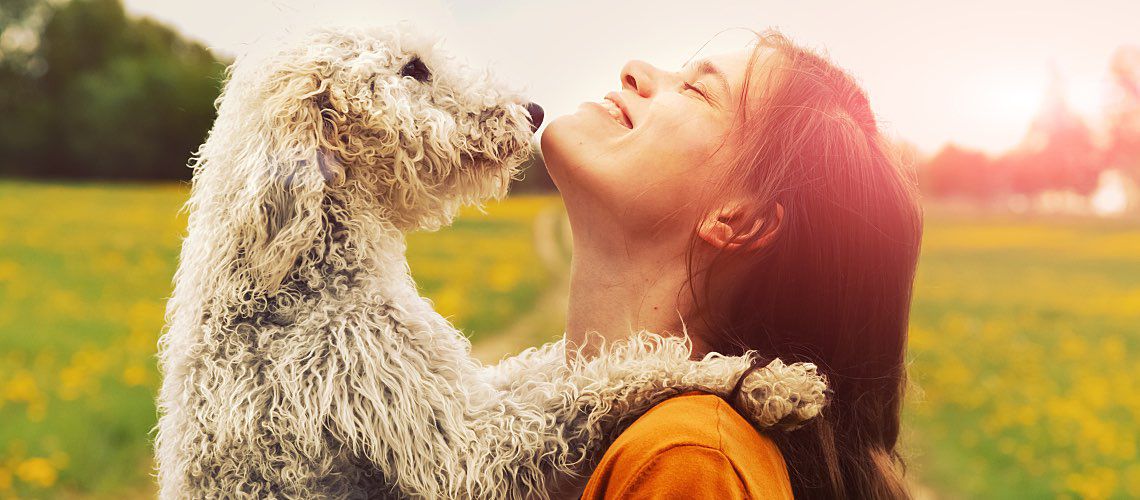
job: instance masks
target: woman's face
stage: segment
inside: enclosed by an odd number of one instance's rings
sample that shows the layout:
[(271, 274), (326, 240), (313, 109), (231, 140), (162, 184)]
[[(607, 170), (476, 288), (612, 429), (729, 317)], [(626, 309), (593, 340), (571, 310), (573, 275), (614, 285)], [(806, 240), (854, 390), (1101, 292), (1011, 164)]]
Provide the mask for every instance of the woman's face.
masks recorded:
[[(677, 71), (664, 70), (640, 61), (630, 61), (620, 72), (621, 90), (609, 93), (601, 102), (584, 102), (573, 114), (562, 116), (550, 123), (542, 136), (541, 145), (547, 167), (565, 202), (573, 224), (576, 219), (591, 230), (620, 231), (627, 246), (631, 237), (659, 236), (662, 228), (676, 228), (676, 224), (692, 224), (697, 216), (695, 203), (686, 203), (714, 180), (731, 152), (731, 142), (725, 140), (739, 107), (745, 73), (753, 48), (694, 61)], [(762, 71), (770, 59), (771, 49), (762, 48), (754, 71)]]

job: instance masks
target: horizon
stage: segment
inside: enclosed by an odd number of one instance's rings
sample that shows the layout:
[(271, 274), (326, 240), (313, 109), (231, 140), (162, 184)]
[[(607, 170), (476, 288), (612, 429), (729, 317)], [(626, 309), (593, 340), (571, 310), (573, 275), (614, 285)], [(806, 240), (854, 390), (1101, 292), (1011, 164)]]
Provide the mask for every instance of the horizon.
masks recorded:
[[(160, 0), (123, 0), (128, 12), (161, 20), (224, 56), (234, 56), (255, 40), (281, 29), (295, 30), (325, 24), (386, 24), (404, 19), (443, 36), (445, 48), (476, 65), (491, 65), (502, 78), (523, 89), (553, 117), (572, 112), (581, 101), (598, 99), (618, 85), (618, 72), (627, 59), (641, 59), (664, 68), (677, 68), (693, 55), (739, 48), (753, 38), (740, 19), (757, 19), (755, 29), (775, 28), (798, 43), (829, 55), (836, 64), (850, 71), (867, 92), (882, 128), (888, 136), (911, 143), (924, 155), (932, 155), (949, 143), (994, 155), (1017, 147), (1044, 101), (1052, 72), (1060, 75), (1068, 103), (1094, 131), (1098, 129), (1112, 52), (1122, 45), (1140, 45), (1140, 36), (1126, 20), (1140, 18), (1140, 3), (1102, 1), (1076, 9), (1061, 1), (960, 2), (952, 5), (918, 6), (896, 0), (878, 2), (874, 8), (839, 4), (826, 9), (766, 2), (720, 2), (721, 8), (692, 9), (691, 4), (674, 1), (611, 4), (590, 0), (569, 5), (531, 5), (515, 0), (488, 5), (461, 1), (428, 0), (414, 4), (386, 1), (333, 0), (319, 4), (312, 0), (270, 0), (236, 3), (206, 0), (190, 4)], [(532, 19), (559, 19), (559, 23), (540, 23)], [(218, 20), (217, 12), (230, 12), (227, 18)]]

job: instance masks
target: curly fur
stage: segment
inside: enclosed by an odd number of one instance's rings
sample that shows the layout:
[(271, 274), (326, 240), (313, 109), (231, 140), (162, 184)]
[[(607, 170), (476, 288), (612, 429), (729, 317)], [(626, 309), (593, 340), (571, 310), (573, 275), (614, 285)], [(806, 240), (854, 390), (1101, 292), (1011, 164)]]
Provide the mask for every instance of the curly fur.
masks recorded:
[[(163, 373), (156, 451), (161, 498), (257, 497), (321, 498), (400, 497), (432, 498), (549, 497), (559, 487), (587, 475), (613, 437), (652, 405), (680, 392), (697, 388), (726, 396), (752, 359), (714, 355), (691, 362), (688, 339), (640, 333), (626, 342), (604, 347), (596, 358), (569, 358), (562, 341), (526, 351), (495, 366), (484, 366), (470, 356), (470, 343), (419, 295), (405, 259), (404, 233), (447, 225), (460, 206), (503, 196), (512, 176), (530, 151), (531, 130), (523, 99), (493, 81), (488, 73), (472, 71), (446, 56), (429, 40), (401, 26), (370, 30), (321, 30), (262, 56), (241, 56), (230, 69), (213, 129), (195, 157), (188, 226), (159, 351)], [(778, 361), (748, 375), (737, 407), (760, 427), (791, 428), (816, 415), (825, 402), (825, 383), (810, 364), (784, 365)], [(399, 73), (415, 57), (432, 71), (424, 82)]]

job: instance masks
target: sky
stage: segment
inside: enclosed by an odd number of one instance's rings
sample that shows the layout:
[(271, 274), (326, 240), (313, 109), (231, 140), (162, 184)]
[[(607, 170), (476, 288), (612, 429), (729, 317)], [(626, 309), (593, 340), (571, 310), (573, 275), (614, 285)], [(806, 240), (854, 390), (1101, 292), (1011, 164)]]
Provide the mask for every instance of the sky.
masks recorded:
[(868, 94), (882, 128), (890, 135), (912, 142), (928, 154), (948, 142), (996, 153), (1017, 145), (1041, 102), (1053, 70), (1062, 76), (1072, 106), (1095, 123), (1101, 109), (1111, 54), (1119, 45), (1140, 45), (1140, 1), (966, 0), (932, 2), (912, 0), (844, 1), (751, 0), (747, 1), (677, 0), (625, 1), (445, 0), (125, 0), (128, 11), (162, 20), (224, 55), (239, 54), (248, 44), (279, 30), (297, 30), (320, 25), (383, 25), (405, 20), (443, 37), (445, 48), (477, 65), (490, 65), (500, 77), (525, 91), (550, 117), (572, 112), (582, 100), (599, 101), (608, 91), (619, 89), (619, 69), (630, 59), (641, 59), (663, 68), (677, 69), (693, 56), (738, 49), (752, 40), (750, 31), (775, 27), (798, 43), (825, 53), (856, 77)]

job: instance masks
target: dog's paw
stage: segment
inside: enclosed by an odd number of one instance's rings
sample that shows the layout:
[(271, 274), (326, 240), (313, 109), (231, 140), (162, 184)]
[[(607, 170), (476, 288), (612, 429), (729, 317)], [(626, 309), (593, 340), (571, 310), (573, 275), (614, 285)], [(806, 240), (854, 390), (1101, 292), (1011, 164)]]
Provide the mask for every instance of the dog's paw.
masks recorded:
[(752, 367), (743, 375), (735, 400), (731, 402), (738, 411), (755, 425), (761, 428), (789, 431), (800, 427), (819, 414), (827, 403), (830, 392), (825, 378), (818, 373), (816, 364), (800, 362), (788, 365), (777, 358), (765, 366)]

